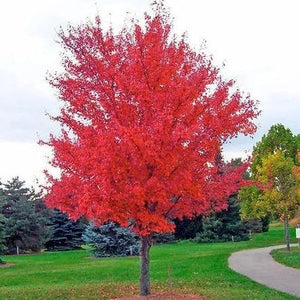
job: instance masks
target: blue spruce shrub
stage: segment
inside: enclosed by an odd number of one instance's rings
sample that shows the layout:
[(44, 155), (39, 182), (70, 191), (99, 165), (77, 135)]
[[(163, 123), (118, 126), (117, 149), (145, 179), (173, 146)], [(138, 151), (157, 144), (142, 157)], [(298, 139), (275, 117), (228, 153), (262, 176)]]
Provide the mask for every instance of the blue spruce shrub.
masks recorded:
[(134, 233), (130, 231), (130, 228), (125, 228), (121, 227), (115, 223), (110, 222), (98, 227), (94, 226), (90, 223), (86, 228), (83, 237), (84, 242), (92, 248), (92, 252), (94, 256), (99, 257), (122, 256), (137, 255), (139, 252), (139, 248), (140, 244), (138, 238)]

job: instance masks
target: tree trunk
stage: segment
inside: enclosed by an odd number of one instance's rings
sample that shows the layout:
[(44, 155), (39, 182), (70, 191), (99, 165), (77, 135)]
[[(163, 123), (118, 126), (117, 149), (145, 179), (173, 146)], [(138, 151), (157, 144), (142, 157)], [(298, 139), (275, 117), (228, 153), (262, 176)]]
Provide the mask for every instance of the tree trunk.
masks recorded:
[(141, 296), (145, 296), (150, 294), (150, 288), (149, 259), (150, 259), (149, 252), (151, 245), (151, 236), (149, 235), (147, 236), (142, 236), (141, 238), (140, 259), (140, 271), (141, 269), (140, 278), (140, 294)]
[[(298, 242), (299, 248), (300, 246), (300, 238), (297, 233)], [(300, 230), (300, 223), (298, 223), (297, 225), (297, 229), (298, 227)]]
[(288, 217), (285, 216), (284, 219), (284, 223), (285, 237), (287, 249), (287, 251), (290, 251), (290, 241), (289, 228), (289, 224)]

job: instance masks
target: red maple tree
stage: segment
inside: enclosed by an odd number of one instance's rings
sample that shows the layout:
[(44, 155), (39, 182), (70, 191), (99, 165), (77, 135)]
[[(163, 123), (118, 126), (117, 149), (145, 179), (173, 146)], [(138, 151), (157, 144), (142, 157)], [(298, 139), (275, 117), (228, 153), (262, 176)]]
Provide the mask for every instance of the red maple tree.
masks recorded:
[(210, 57), (192, 50), (184, 38), (178, 39), (170, 34), (171, 24), (169, 16), (161, 6), (157, 5), (152, 16), (146, 14), (144, 26), (135, 21), (116, 35), (111, 28), (105, 32), (98, 16), (94, 22), (60, 31), (59, 36), (64, 49), (63, 62), (64, 72), (54, 75), (50, 80), (51, 85), (57, 89), (62, 104), (60, 115), (54, 119), (60, 122), (62, 130), (60, 136), (50, 136), (48, 143), (55, 153), (51, 164), (61, 170), (61, 177), (57, 179), (48, 174), (49, 184), (47, 188), (46, 205), (60, 209), (74, 219), (84, 216), (98, 225), (111, 220), (123, 226), (133, 223), (133, 230), (141, 236), (141, 295), (150, 294), (149, 271), (149, 251), (152, 233), (170, 232), (174, 230), (173, 218), (191, 217), (211, 211), (225, 209), (227, 197), (240, 187), (242, 168), (221, 171), (216, 162), (223, 143), (239, 133), (247, 135), (255, 132), (256, 128), (253, 122), (258, 113), (255, 102), (234, 88), (234, 82), (221, 79), (219, 68), (214, 67)]

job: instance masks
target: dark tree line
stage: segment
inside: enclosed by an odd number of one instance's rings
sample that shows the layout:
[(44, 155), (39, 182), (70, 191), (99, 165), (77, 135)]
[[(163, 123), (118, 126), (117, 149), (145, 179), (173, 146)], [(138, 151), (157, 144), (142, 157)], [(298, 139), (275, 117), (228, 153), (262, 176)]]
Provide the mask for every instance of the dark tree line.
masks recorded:
[[(45, 205), (40, 194), (33, 190), (26, 187), (23, 181), (16, 177), (6, 183), (0, 183), (0, 254), (12, 254), (36, 252), (45, 249), (52, 251), (62, 251), (80, 248), (83, 243), (89, 244), (93, 249), (93, 254), (97, 256), (138, 254), (138, 238), (132, 234), (128, 228), (122, 228), (115, 224), (106, 224), (98, 228), (88, 223), (84, 220), (71, 221), (68, 216), (57, 210), (48, 209)], [(191, 220), (173, 220), (176, 224), (176, 230), (174, 234), (157, 234), (153, 237), (154, 243), (165, 243), (180, 239), (191, 239), (197, 242), (236, 241), (247, 239), (252, 233), (267, 230), (268, 220), (247, 220), (242, 221), (239, 213), (240, 205), (235, 194), (228, 201), (228, 209), (208, 216), (198, 216)]]
[(25, 183), (16, 177), (6, 183), (0, 185), (0, 253), (13, 254), (36, 252), (45, 248), (49, 250), (68, 250), (81, 247), (82, 241), (81, 237), (84, 225), (80, 221), (76, 222), (69, 220), (66, 215), (58, 211), (48, 209), (42, 201), (41, 194), (32, 189), (25, 187)]
[(198, 216), (193, 219), (175, 220), (176, 225), (175, 236), (176, 239), (190, 239), (196, 242), (215, 242), (238, 241), (247, 240), (255, 233), (267, 231), (269, 226), (270, 219), (268, 218), (242, 220), (240, 216), (240, 203), (237, 198), (237, 195), (232, 195), (228, 200), (228, 208), (217, 213), (214, 213), (208, 216)]

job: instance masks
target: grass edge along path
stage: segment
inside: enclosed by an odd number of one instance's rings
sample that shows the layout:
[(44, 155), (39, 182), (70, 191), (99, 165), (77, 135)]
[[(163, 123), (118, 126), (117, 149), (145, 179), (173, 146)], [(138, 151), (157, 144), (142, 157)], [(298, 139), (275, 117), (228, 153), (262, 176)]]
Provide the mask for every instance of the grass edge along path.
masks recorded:
[[(4, 260), (15, 265), (9, 268), (0, 268), (0, 299), (106, 299), (138, 293), (139, 262), (138, 257), (90, 259), (88, 251), (81, 250), (65, 252), (48, 252), (40, 254), (13, 256), (6, 256)], [(171, 287), (181, 293), (198, 294), (203, 295), (205, 299), (298, 299), (286, 294), (269, 289), (243, 276), (236, 273), (228, 268), (228, 257), (233, 252), (245, 249), (264, 247), (283, 243), (283, 227), (272, 227), (269, 232), (256, 235), (250, 241), (242, 242), (214, 243), (200, 244), (183, 241), (176, 243), (156, 246), (151, 249), (151, 279), (153, 292), (162, 291), (168, 291)], [(295, 235), (292, 228), (291, 236)]]
[(300, 247), (298, 246), (294, 247), (292, 247), (290, 252), (285, 249), (285, 248), (274, 250), (271, 253), (272, 256), (274, 260), (289, 267), (300, 269)]
[(261, 284), (273, 289), (284, 292), (297, 297), (300, 297), (300, 287), (299, 282), (300, 274), (300, 270), (288, 267), (275, 261), (270, 254), (271, 251), (275, 249), (282, 249), (285, 245), (274, 246), (244, 250), (232, 253), (229, 259), (229, 267), (235, 271)]

